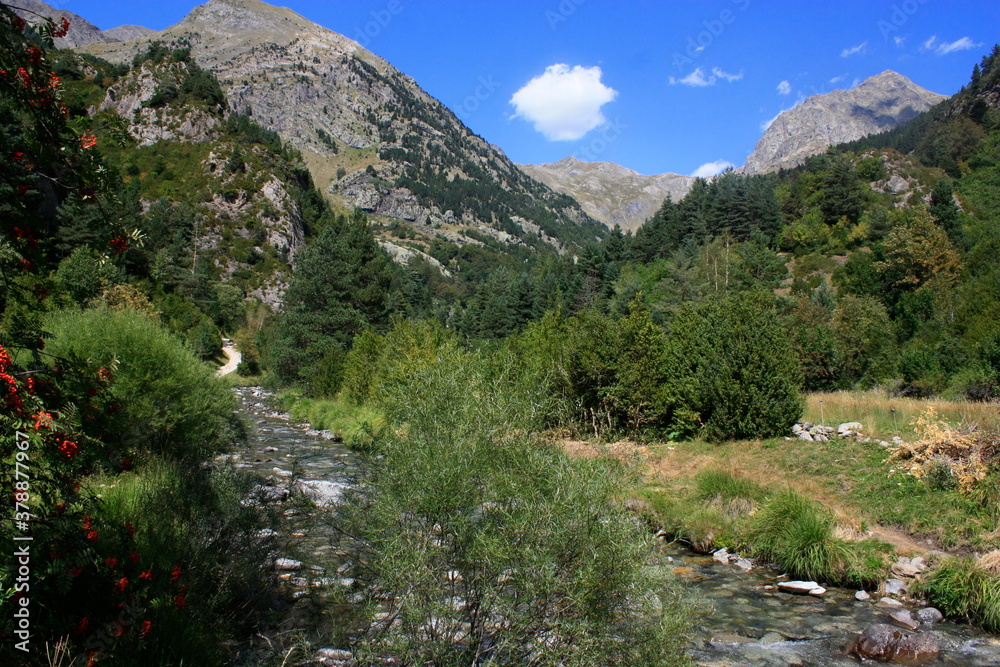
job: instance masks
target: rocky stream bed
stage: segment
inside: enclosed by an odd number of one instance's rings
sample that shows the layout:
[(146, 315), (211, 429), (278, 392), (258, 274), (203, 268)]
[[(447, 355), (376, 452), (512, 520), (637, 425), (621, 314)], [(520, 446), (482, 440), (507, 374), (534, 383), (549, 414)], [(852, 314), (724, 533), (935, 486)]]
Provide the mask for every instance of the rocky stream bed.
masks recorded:
[[(698, 665), (708, 667), (766, 666), (770, 667), (858, 665), (861, 661), (848, 651), (866, 629), (861, 641), (871, 649), (892, 641), (917, 648), (938, 647), (937, 655), (897, 650), (896, 663), (983, 667), (1000, 665), (1000, 637), (946, 619), (933, 623), (937, 616), (899, 592), (890, 603), (871, 590), (867, 599), (856, 591), (822, 586), (823, 592), (789, 593), (778, 587), (789, 579), (770, 567), (723, 554), (702, 556), (676, 544), (659, 544), (654, 555), (657, 566), (666, 569), (684, 583), (697, 610), (690, 654)], [(357, 593), (349, 559), (333, 547), (328, 528), (316, 522), (315, 515), (295, 499), (305, 497), (320, 505), (336, 502), (345, 487), (354, 482), (355, 470), (351, 451), (328, 434), (297, 423), (275, 407), (272, 394), (261, 388), (238, 388), (237, 392), (251, 428), (245, 449), (231, 456), (236, 466), (250, 470), (261, 479), (254, 500), (283, 507), (282, 532), (275, 536), (280, 551), (274, 567), (301, 605), (326, 598), (349, 601)], [(353, 663), (343, 646), (318, 649), (308, 664), (344, 667)], [(898, 625), (908, 617), (919, 626), (912, 631)]]

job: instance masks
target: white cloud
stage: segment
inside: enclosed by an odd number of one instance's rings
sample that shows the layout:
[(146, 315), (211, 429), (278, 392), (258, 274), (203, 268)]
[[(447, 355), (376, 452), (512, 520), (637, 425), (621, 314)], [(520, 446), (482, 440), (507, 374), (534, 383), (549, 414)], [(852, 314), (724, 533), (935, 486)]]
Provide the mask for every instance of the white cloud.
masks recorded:
[(922, 46), (922, 50), (928, 50), (933, 49), (937, 38), (935, 34), (925, 41)]
[(968, 37), (963, 37), (951, 43), (942, 42), (936, 46), (935, 53), (940, 56), (957, 51), (968, 50), (979, 48), (983, 44), (974, 42)]
[(674, 85), (679, 84), (694, 87), (705, 87), (715, 85), (721, 79), (731, 83), (732, 82), (742, 79), (744, 75), (742, 70), (738, 73), (734, 74), (726, 72), (720, 68), (714, 67), (707, 76), (703, 68), (699, 67), (688, 75), (680, 79), (670, 76), (669, 81), (670, 85)]
[(789, 95), (792, 91), (792, 87), (789, 81), (783, 80), (777, 85), (777, 90), (780, 95)]
[(863, 55), (865, 54), (867, 49), (868, 41), (862, 42), (862, 44), (842, 50), (841, 54), (840, 54), (842, 58), (846, 58), (859, 53)]
[(834, 84), (840, 83), (840, 82), (845, 80), (847, 76), (847, 74), (846, 74), (834, 77), (829, 80), (829, 84), (836, 85)]
[(695, 177), (706, 178), (714, 176), (723, 172), (727, 169), (735, 167), (735, 165), (727, 160), (720, 160), (704, 164), (697, 168), (691, 175)]
[(906, 38), (904, 37), (899, 36), (895, 36), (893, 39), (895, 45), (900, 48), (904, 45)]
[(599, 66), (590, 67), (576, 66), (572, 68), (565, 64), (556, 64), (546, 68), (544, 73), (532, 79), (514, 94), (509, 102), (516, 110), (513, 117), (527, 120), (550, 141), (571, 141), (579, 139), (590, 131), (606, 122), (600, 108), (615, 99), (618, 93), (601, 82), (602, 71)]

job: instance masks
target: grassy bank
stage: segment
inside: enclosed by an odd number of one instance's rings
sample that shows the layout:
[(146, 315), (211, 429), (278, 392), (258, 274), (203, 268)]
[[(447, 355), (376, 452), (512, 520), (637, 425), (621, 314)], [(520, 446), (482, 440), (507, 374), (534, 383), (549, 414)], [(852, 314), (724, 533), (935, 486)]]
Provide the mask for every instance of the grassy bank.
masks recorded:
[(278, 395), (282, 405), (296, 421), (308, 423), (314, 429), (331, 431), (348, 446), (358, 449), (367, 448), (378, 434), (385, 429), (386, 421), (380, 411), (370, 406), (358, 406), (343, 398), (323, 399), (316, 399), (303, 396), (301, 392), (294, 390), (287, 390)]

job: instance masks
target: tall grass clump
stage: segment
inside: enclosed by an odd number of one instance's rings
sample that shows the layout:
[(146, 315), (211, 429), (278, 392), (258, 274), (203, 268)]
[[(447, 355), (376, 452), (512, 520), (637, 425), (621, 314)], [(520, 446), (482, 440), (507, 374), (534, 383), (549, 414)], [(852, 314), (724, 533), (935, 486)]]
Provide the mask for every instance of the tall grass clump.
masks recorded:
[(785, 491), (774, 495), (752, 518), (744, 537), (745, 542), (755, 555), (778, 564), (793, 577), (834, 583), (843, 581), (849, 577), (853, 553), (849, 544), (834, 535), (834, 521), (832, 513), (825, 508), (791, 491)]
[(361, 449), (370, 445), (372, 441), (385, 427), (385, 417), (376, 409), (370, 406), (357, 406), (343, 398), (323, 399), (306, 398), (292, 393), (288, 393), (282, 396), (284, 402), (290, 405), (290, 413), (296, 421), (307, 422), (315, 429), (328, 430), (340, 437), (345, 444), (356, 449)]
[(241, 424), (234, 415), (235, 399), (224, 383), (216, 379), (211, 368), (197, 359), (184, 345), (153, 318), (136, 312), (114, 312), (102, 309), (60, 311), (52, 314), (45, 324), (54, 337), (46, 349), (56, 355), (89, 360), (108, 369), (111, 394), (116, 402), (115, 408), (105, 421), (90, 425), (97, 437), (128, 452), (150, 452), (171, 458), (201, 460), (230, 446), (241, 434)]
[(753, 503), (759, 503), (767, 497), (769, 492), (766, 488), (744, 477), (728, 471), (715, 469), (703, 471), (696, 476), (696, 481), (699, 497), (704, 500), (718, 499), (724, 502), (743, 500)]
[(382, 380), (379, 405), (393, 428), (380, 434), (365, 457), (363, 491), (349, 494), (334, 518), (357, 554), (370, 591), (371, 624), (358, 631), (355, 655), (362, 663), (388, 654), (402, 664), (581, 665), (687, 665), (682, 652), (684, 622), (674, 589), (645, 564), (650, 548), (648, 535), (626, 510), (612, 502), (619, 490), (621, 470), (604, 461), (574, 461), (532, 435), (547, 413), (547, 398), (517, 378), (516, 365), (504, 355), (446, 347), (408, 374), (395, 374), (392, 383)]
[(1000, 631), (1000, 579), (969, 557), (956, 557), (945, 560), (935, 569), (920, 579), (914, 592), (922, 594), (948, 617), (965, 619), (992, 632)]

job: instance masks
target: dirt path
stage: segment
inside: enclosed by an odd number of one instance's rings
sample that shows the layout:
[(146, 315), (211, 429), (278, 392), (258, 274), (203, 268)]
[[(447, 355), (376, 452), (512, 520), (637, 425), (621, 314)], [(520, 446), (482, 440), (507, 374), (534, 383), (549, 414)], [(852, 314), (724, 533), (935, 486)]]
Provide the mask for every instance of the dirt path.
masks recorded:
[(225, 376), (235, 371), (242, 359), (241, 353), (236, 348), (232, 341), (228, 339), (223, 339), (223, 345), (222, 352), (226, 355), (228, 360), (226, 364), (219, 368), (216, 373), (217, 377)]

